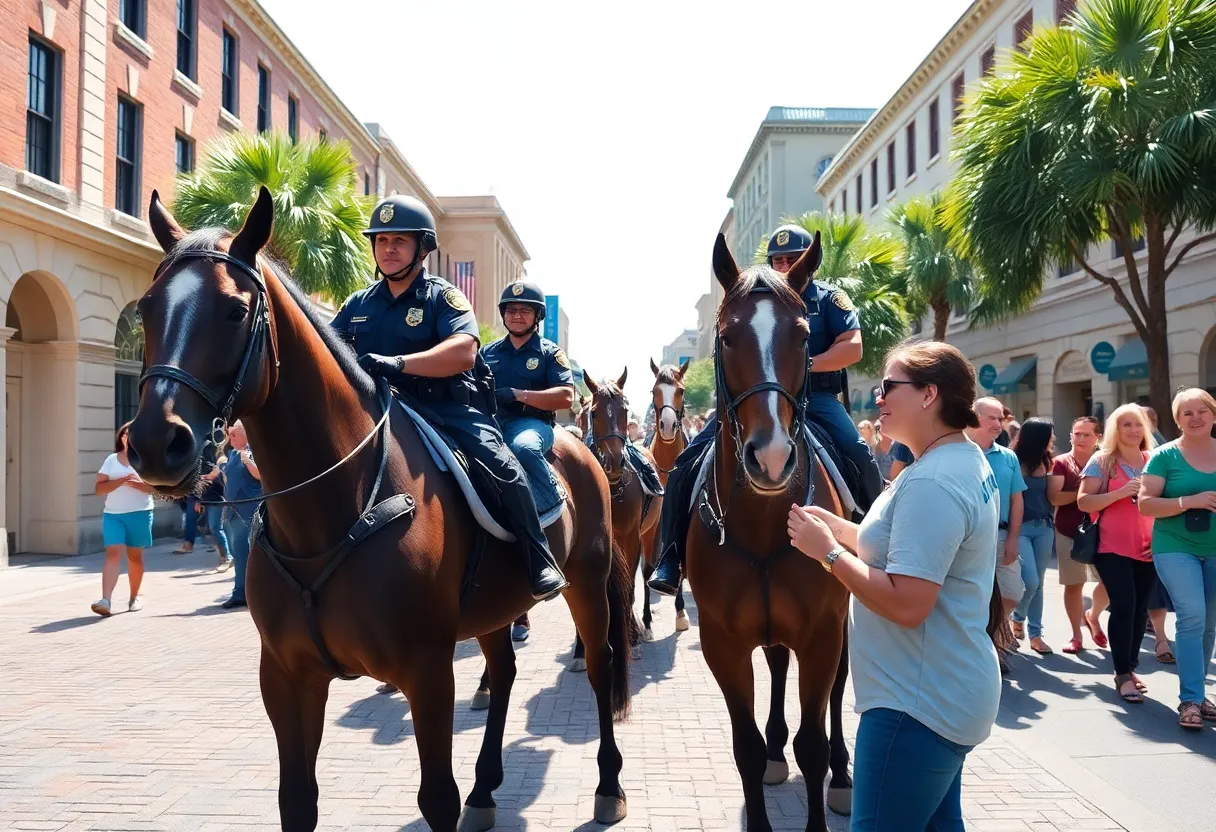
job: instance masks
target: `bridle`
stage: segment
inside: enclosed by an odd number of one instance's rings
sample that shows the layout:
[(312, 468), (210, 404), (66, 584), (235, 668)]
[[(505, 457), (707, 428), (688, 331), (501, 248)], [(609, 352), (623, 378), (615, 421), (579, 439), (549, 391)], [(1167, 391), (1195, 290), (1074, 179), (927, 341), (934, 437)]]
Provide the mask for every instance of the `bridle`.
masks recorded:
[[(687, 445), (687, 435), (684, 430), (683, 423), (685, 409), (682, 405), (678, 410), (674, 405), (663, 403), (656, 408), (652, 448), (660, 443), (666, 445), (677, 444), (681, 435), (685, 435)], [(671, 410), (675, 416), (676, 426), (676, 434), (670, 440), (663, 437), (660, 423), (662, 415), (665, 410)], [(655, 462), (655, 467), (661, 474), (670, 475), (677, 467), (674, 462), (671, 468), (664, 468)], [(656, 389), (652, 389), (652, 401)]]
[[(278, 368), (277, 352), (271, 331), (269, 305), (264, 277), (258, 270), (224, 251), (186, 251), (162, 261), (153, 276), (153, 285), (167, 267), (187, 260), (204, 260), (220, 262), (235, 268), (250, 278), (257, 289), (250, 332), (240, 364), (231, 389), (226, 396), (222, 396), (191, 373), (175, 365), (159, 364), (146, 367), (141, 376), (139, 386), (141, 394), (144, 384), (151, 379), (159, 377), (172, 379), (186, 385), (200, 395), (218, 413), (212, 422), (208, 442), (217, 449), (225, 438), (237, 402), (246, 385), (247, 377), (252, 367), (260, 365), (260, 358), (268, 345), (274, 368)], [(318, 475), (290, 487), (256, 497), (229, 501), (199, 501), (200, 505), (226, 506), (261, 502), (297, 491), (322, 479), (355, 457), (377, 434), (381, 433), (381, 456), (375, 484), (371, 492), (372, 500), (378, 491), (387, 464), (388, 446), (388, 422), (391, 411), (391, 392), (386, 381), (382, 378), (376, 381), (382, 414), (372, 429), (354, 449), (338, 462)]]
[[(594, 425), (594, 400), (588, 413), (588, 443), (607, 476), (608, 461), (607, 456), (602, 444), (606, 439), (617, 438), (622, 442), (622, 451), (624, 455), (624, 447), (629, 441), (625, 435), (618, 431), (611, 431), (597, 436)], [(614, 480), (609, 477), (609, 483), (613, 491), (612, 496), (616, 497), (629, 481), (630, 472), (628, 466), (623, 458), (622, 474)]]

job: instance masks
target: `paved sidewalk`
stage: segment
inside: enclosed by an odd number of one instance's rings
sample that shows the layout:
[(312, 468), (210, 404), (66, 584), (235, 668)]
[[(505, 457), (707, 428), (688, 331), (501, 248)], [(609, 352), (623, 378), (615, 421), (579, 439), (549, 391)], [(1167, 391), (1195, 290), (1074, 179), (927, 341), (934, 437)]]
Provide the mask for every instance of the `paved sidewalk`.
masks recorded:
[[(246, 612), (216, 608), (231, 586), (231, 574), (213, 574), (209, 552), (176, 557), (150, 551), (144, 611), (100, 620), (87, 609), (97, 593), (96, 557), (0, 571), (0, 829), (93, 830), (182, 830), (277, 829), (277, 750), (257, 691), (257, 635)], [(742, 796), (731, 753), (729, 719), (700, 651), (694, 605), (690, 632), (674, 634), (672, 606), (666, 600), (657, 607), (656, 636), (634, 667), (634, 717), (618, 728), (630, 812), (621, 829), (681, 830), (742, 828)], [(586, 675), (566, 673), (574, 631), (564, 604), (555, 601), (533, 611), (533, 638), (519, 649), (519, 673), (505, 739), (506, 782), (498, 792), (500, 830), (590, 830), (598, 734)], [(970, 830), (1149, 830), (1152, 816), (1037, 735), (1037, 727), (1022, 725), (1026, 703), (1009, 693), (995, 736), (970, 755), (964, 782), (965, 812)], [(425, 830), (416, 805), (419, 772), (408, 706), (401, 696), (376, 696), (374, 680), (365, 679), (331, 686), (327, 733), (320, 753), (321, 829)], [(471, 787), (486, 714), (467, 710), (482, 667), (474, 641), (457, 645), (456, 775), (463, 796)], [(776, 829), (805, 828), (805, 787), (790, 751), (791, 781), (767, 791), (770, 817)], [(767, 716), (767, 671), (757, 651), (758, 719)], [(62, 589), (21, 572), (56, 569)], [(786, 710), (796, 731), (795, 683)], [(116, 608), (125, 609), (125, 576), (116, 594)], [(848, 820), (829, 815), (832, 830), (846, 830)], [(845, 724), (851, 740), (857, 719), (850, 711)], [(1019, 680), (1031, 680), (1033, 671), (1019, 669)], [(8, 589), (27, 581), (23, 593)]]

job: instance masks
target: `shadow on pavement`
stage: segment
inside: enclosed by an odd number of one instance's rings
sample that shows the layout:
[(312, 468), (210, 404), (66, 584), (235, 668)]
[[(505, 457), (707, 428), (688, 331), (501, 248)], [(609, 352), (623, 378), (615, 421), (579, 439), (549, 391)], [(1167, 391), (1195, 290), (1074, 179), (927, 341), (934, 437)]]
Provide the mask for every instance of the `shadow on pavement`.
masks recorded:
[(86, 626), (103, 621), (103, 617), (96, 614), (89, 615), (36, 625), (30, 628), (29, 632), (41, 634), (55, 633)]
[(393, 745), (403, 742), (414, 734), (412, 720), (406, 719), (409, 709), (408, 700), (398, 692), (390, 695), (375, 694), (356, 701), (349, 706), (347, 712), (336, 720), (337, 725), (359, 731), (372, 731), (372, 743), (379, 745)]

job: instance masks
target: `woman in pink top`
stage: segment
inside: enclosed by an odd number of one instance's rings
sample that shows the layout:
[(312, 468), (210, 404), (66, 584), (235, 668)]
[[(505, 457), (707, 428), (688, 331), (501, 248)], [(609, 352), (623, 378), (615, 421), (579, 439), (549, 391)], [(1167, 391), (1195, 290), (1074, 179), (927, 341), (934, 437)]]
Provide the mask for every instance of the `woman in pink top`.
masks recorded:
[(1152, 519), (1141, 515), (1136, 504), (1140, 487), (1140, 475), (1155, 444), (1148, 420), (1139, 405), (1127, 404), (1116, 409), (1107, 420), (1100, 453), (1094, 455), (1083, 470), (1076, 504), (1099, 524), (1099, 542), (1095, 566), (1110, 597), (1108, 634), (1117, 690), (1126, 703), (1143, 703), (1146, 687), (1135, 673), (1139, 648), (1146, 630), (1148, 605), (1157, 580), (1151, 552)]

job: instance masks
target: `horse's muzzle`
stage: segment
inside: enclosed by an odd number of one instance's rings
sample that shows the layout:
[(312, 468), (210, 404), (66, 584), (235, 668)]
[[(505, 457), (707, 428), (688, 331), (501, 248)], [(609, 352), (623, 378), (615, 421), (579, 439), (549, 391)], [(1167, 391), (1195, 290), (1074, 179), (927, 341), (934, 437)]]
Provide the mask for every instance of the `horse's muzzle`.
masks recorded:
[(784, 489), (793, 473), (796, 462), (795, 446), (788, 438), (778, 437), (764, 444), (760, 444), (750, 440), (744, 445), (743, 461), (745, 473), (755, 488), (762, 491), (775, 491)]
[(128, 435), (128, 461), (146, 483), (161, 488), (174, 488), (189, 480), (196, 471), (200, 450), (196, 435), (187, 423), (174, 415), (167, 416), (141, 408), (141, 412), (132, 423)]

